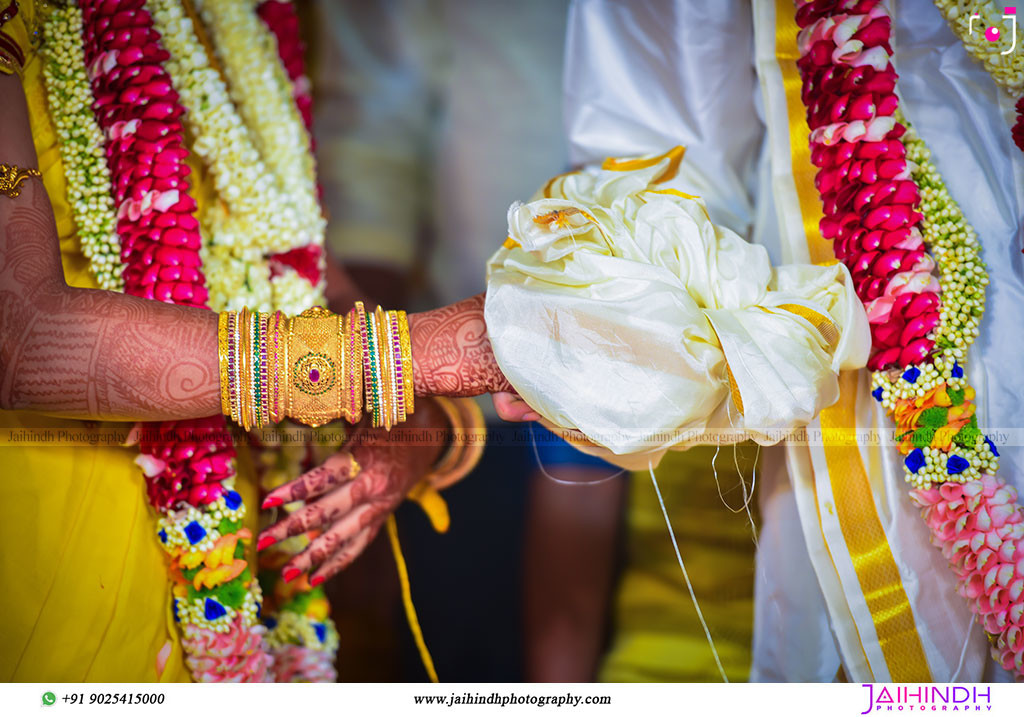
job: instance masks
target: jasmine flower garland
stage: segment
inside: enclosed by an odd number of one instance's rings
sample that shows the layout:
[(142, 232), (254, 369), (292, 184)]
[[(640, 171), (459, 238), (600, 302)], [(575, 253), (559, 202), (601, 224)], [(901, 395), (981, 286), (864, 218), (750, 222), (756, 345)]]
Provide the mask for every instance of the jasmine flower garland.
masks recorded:
[(82, 252), (89, 261), (91, 271), (101, 289), (122, 290), (124, 286), (120, 254), (120, 240), (115, 230), (116, 216), (110, 190), (110, 173), (105, 161), (103, 133), (96, 121), (92, 109), (94, 98), (86, 75), (82, 40), (82, 13), (76, 6), (55, 8), (47, 18), (44, 30), (47, 42), (44, 47), (45, 61), (43, 72), (46, 83), (48, 104), (51, 109), (67, 184), (67, 193)]
[[(812, 162), (820, 169), (815, 180), (825, 208), (821, 231), (850, 270), (872, 326), (872, 394), (890, 413), (895, 423), (912, 496), (957, 579), (958, 589), (988, 634), (994, 660), (1024, 680), (1024, 515), (1014, 489), (996, 476), (998, 449), (977, 427), (973, 390), (963, 369), (969, 347), (977, 336), (988, 280), (976, 235), (949, 194), (923, 142), (898, 113), (897, 75), (891, 61), (892, 18), (880, 0), (798, 0), (796, 14), (804, 102), (811, 131)], [(1012, 72), (999, 74), (1008, 82), (1018, 82)]]

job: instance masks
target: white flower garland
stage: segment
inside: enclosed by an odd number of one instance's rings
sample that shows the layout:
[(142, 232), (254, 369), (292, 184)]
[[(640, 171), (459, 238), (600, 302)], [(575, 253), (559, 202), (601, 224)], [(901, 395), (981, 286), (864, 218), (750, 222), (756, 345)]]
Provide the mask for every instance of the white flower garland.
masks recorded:
[[(901, 370), (895, 380), (887, 370), (872, 373), (872, 388), (884, 408), (891, 412), (897, 407), (897, 401), (923, 397), (941, 385), (953, 390), (970, 389), (962, 366), (966, 361), (968, 349), (977, 337), (985, 305), (985, 291), (989, 280), (976, 233), (957, 203), (950, 195), (925, 143), (900, 111), (895, 117), (907, 129), (902, 139), (907, 151), (907, 160), (913, 181), (918, 185), (921, 198), (921, 232), (924, 240), (940, 271), (941, 297), (940, 322), (934, 333), (937, 351), (931, 360), (910, 368), (912, 380), (908, 380), (908, 370)], [(916, 473), (906, 472), (907, 480), (917, 487), (951, 481), (965, 482), (980, 479), (982, 473), (995, 474), (1000, 461), (983, 435), (973, 447), (961, 447), (955, 452), (969, 462), (969, 468), (953, 477), (946, 470), (946, 453), (934, 448), (923, 448), (926, 464)]]
[(294, 90), (281, 63), (275, 38), (257, 14), (255, 0), (197, 0), (196, 4), (210, 32), (213, 45), (227, 81), (231, 97), (265, 163), (280, 181), (280, 189), (297, 208), (300, 217), (319, 217), (314, 162), (310, 150), (310, 139), (293, 98)]
[(104, 136), (93, 114), (92, 105), (94, 100), (85, 68), (82, 34), (82, 12), (75, 6), (55, 8), (47, 17), (45, 31), (48, 40), (44, 48), (46, 60), (43, 70), (47, 91), (47, 97), (54, 123), (67, 186), (67, 194), (83, 254), (90, 262), (90, 268), (101, 289), (123, 291), (123, 266), (120, 255), (120, 242), (116, 229), (117, 222), (111, 190), (111, 180), (104, 153)]
[[(1004, 55), (1000, 53), (1008, 48), (1006, 41), (1012, 28), (1003, 21), (1003, 9), (991, 0), (934, 0), (934, 4), (942, 13), (953, 32), (958, 36), (968, 53), (982, 64), (997, 84), (1005, 90), (1014, 98), (1024, 95), (1024, 33), (1019, 28), (1016, 34), (1016, 50)], [(990, 42), (985, 36), (985, 30), (990, 27), (998, 28), (1002, 34), (997, 42)], [(973, 22), (973, 34), (971, 30), (971, 17), (976, 14), (981, 16)]]
[[(155, 28), (162, 34), (162, 45), (172, 56), (165, 66), (187, 112), (185, 116), (195, 138), (191, 149), (209, 166), (216, 190), (225, 204), (205, 206), (201, 219), (208, 242), (202, 254), (210, 293), (209, 304), (214, 311), (244, 307), (267, 312), (283, 307), (274, 296), (299, 311), (322, 302), (322, 288), (286, 273), (271, 280), (266, 256), (309, 245), (323, 246), (325, 223), (316, 196), (314, 168), (307, 135), (291, 97), (291, 90), (276, 53), (259, 52), (248, 56), (245, 76), (272, 78), (267, 82), (242, 82), (236, 94), (248, 117), (254, 118), (257, 127), (251, 133), (195, 32), (193, 25), (176, 0), (147, 0)], [(214, 31), (221, 42), (231, 43), (222, 55), (228, 59), (253, 40), (239, 38), (249, 23), (235, 20), (235, 9), (259, 23), (251, 2), (206, 3), (219, 11), (209, 16), (219, 24), (226, 16), (230, 22)], [(263, 147), (274, 147), (265, 158), (257, 148), (256, 137)], [(271, 172), (267, 160), (279, 171)], [(260, 25), (258, 32), (269, 33)]]

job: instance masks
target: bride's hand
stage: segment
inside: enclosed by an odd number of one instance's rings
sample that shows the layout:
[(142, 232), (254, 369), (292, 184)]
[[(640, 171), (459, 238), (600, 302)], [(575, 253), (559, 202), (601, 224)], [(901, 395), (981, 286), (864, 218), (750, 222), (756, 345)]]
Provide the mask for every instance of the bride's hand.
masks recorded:
[(513, 390), (496, 363), (487, 332), (484, 316), (484, 294), (479, 294), (468, 299), (430, 311), (409, 315), (409, 321), (416, 395), (462, 397)]
[(508, 421), (531, 421), (541, 418), (514, 391), (496, 363), (487, 332), (484, 317), (484, 295), (480, 294), (460, 302), (409, 317), (414, 367), (416, 395), (472, 396), (491, 392), (498, 416)]
[(402, 427), (402, 441), (390, 440), (387, 431), (365, 427), (356, 429), (350, 449), (340, 451), (316, 468), (268, 494), (262, 507), (269, 508), (300, 500), (306, 501), (306, 505), (265, 530), (259, 537), (258, 546), (261, 550), (285, 538), (315, 530), (322, 531), (302, 552), (294, 556), (282, 569), (282, 577), (288, 582), (304, 572), (311, 572), (310, 584), (316, 586), (351, 564), (373, 539), (386, 519), (400, 504), (408, 492), (432, 467), (442, 448), (435, 438), (447, 423), (443, 413), (430, 401), (424, 401)]

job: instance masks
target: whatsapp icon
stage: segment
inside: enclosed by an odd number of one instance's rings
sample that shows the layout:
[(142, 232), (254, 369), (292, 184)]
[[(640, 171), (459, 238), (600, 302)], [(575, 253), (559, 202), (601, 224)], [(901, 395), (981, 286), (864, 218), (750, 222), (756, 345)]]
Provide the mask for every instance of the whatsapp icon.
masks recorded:
[(56, 700), (56, 696), (51, 692), (48, 691), (43, 693), (42, 698), (42, 703), (47, 706), (55, 704)]

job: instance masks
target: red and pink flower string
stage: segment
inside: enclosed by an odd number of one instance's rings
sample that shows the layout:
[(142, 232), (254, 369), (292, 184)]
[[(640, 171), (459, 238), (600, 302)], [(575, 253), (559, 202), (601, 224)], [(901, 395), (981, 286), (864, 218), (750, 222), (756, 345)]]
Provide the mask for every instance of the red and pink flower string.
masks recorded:
[[(126, 293), (160, 301), (206, 308), (207, 295), (200, 254), (201, 240), (194, 199), (189, 194), (189, 170), (181, 117), (185, 113), (163, 64), (168, 58), (142, 0), (82, 0), (85, 59), (95, 101), (94, 113), (106, 139), (106, 153), (117, 214)], [(234, 475), (235, 451), (223, 416), (146, 426), (142, 433), (140, 463), (144, 468), (150, 502), (165, 515), (186, 506), (207, 507), (231, 492), (224, 483)], [(197, 679), (264, 681), (271, 663), (261, 639), (262, 627), (249, 625), (239, 615), (226, 634), (193, 624), (184, 625), (184, 644), (189, 665)], [(296, 82), (295, 98), (308, 128), (311, 118), (311, 100), (304, 70), (297, 21), (292, 4), (270, 1), (260, 6), (260, 15), (274, 29), (289, 76)], [(281, 255), (278, 260), (315, 284), (321, 279), (318, 246)]]
[[(194, 213), (198, 207), (189, 193), (189, 173), (181, 116), (185, 113), (163, 64), (168, 58), (142, 0), (81, 0), (86, 66), (94, 97), (94, 113), (106, 139), (106, 152), (117, 214), (126, 293), (170, 303), (206, 308), (207, 293), (199, 251), (202, 240)], [(223, 416), (146, 425), (140, 445), (150, 501), (159, 513), (167, 514), (185, 505), (200, 507), (214, 503), (228, 492), (224, 482), (235, 475), (235, 450)], [(185, 628), (183, 641), (188, 661), (197, 679), (265, 681), (270, 663), (261, 646), (262, 627), (246, 625), (238, 616), (227, 634), (190, 624)]]
[[(834, 255), (849, 268), (872, 327), (872, 352), (868, 367), (874, 370), (900, 369), (903, 381), (914, 382), (935, 351), (935, 330), (940, 322), (940, 287), (921, 232), (921, 196), (901, 138), (907, 129), (895, 119), (899, 103), (894, 91), (898, 76), (891, 63), (892, 19), (880, 0), (797, 0), (796, 21), (802, 29), (799, 38), (802, 97), (806, 106), (813, 163), (820, 169), (815, 180), (825, 209), (820, 232), (834, 242)], [(995, 660), (1024, 679), (1024, 519), (1014, 489), (995, 476), (984, 473), (980, 479), (962, 483), (951, 482), (912, 491), (937, 543), (957, 576), (960, 591), (992, 640)], [(1019, 143), (1024, 130), (1019, 124), (1014, 134)]]

